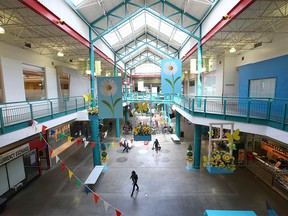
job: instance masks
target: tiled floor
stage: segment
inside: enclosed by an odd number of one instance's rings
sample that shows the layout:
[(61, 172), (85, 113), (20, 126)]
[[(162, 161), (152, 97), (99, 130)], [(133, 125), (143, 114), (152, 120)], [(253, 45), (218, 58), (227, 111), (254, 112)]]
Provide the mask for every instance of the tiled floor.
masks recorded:
[[(84, 185), (77, 186), (75, 175), (84, 183), (92, 168), (92, 150), (90, 145), (86, 148), (80, 146), (66, 158), (61, 158), (65, 163), (67, 168), (63, 172), (61, 168), (61, 163), (34, 181), (8, 202), (3, 216), (26, 215), (56, 216), (101, 215), (114, 215), (117, 208), (123, 215), (134, 216), (203, 216), (204, 209), (253, 210), (259, 216), (267, 216), (265, 201), (267, 200), (276, 210), (280, 216), (288, 216), (288, 201), (264, 184), (245, 168), (237, 168), (234, 174), (218, 175), (211, 175), (203, 167), (199, 170), (189, 171), (185, 168), (185, 157), (188, 144), (193, 142), (193, 127), (182, 121), (181, 127), (185, 137), (180, 145), (173, 144), (170, 139), (170, 135), (161, 135), (153, 136), (153, 140), (157, 137), (163, 150), (157, 155), (152, 149), (152, 144), (147, 146), (142, 142), (135, 142), (129, 153), (123, 153), (119, 145), (115, 148), (111, 144), (108, 150), (109, 162), (109, 169), (102, 173), (94, 188), (100, 199), (96, 205), (92, 193), (85, 195)], [(130, 197), (132, 187), (130, 178), (131, 170), (135, 170), (139, 177), (138, 183), (140, 188), (139, 192)], [(202, 154), (206, 154), (207, 142), (203, 141)], [(73, 172), (72, 180), (69, 180), (68, 168)], [(115, 138), (108, 138), (105, 143), (112, 143)]]

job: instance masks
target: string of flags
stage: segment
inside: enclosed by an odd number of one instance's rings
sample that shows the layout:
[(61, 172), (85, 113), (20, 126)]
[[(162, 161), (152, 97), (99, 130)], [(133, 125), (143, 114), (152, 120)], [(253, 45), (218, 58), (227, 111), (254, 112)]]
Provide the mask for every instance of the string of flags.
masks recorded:
[[(62, 171), (68, 170), (68, 176), (71, 181), (73, 177), (76, 179), (76, 184), (79, 186), (84, 185), (84, 187), (86, 195), (90, 194), (89, 193), (93, 194), (94, 204), (98, 204), (100, 199), (103, 202), (106, 213), (110, 207), (114, 209), (115, 211), (115, 215), (118, 216), (124, 215), (123, 213), (103, 199), (86, 185), (85, 185), (83, 181), (74, 174), (58, 156), (58, 155), (55, 156), (56, 160), (56, 164), (61, 161), (61, 167)], [(39, 132), (39, 137), (41, 141), (43, 140), (48, 148), (50, 157), (53, 153), (53, 149), (49, 144), (42, 134), (47, 128), (47, 126), (43, 125), (42, 124), (41, 131), (39, 131), (38, 124), (39, 123), (34, 120), (33, 121), (32, 127), (34, 128), (35, 132)], [(80, 145), (83, 141), (85, 149), (89, 143), (86, 139), (82, 139), (84, 140), (78, 138), (76, 141), (77, 145)], [(59, 137), (61, 139), (63, 139), (66, 135), (60, 132)], [(67, 142), (71, 142), (73, 138), (74, 137), (68, 136), (67, 138)], [(55, 134), (55, 130), (50, 129), (50, 135), (51, 135)], [(91, 145), (93, 149), (94, 148), (96, 143), (91, 141)], [(116, 142), (113, 142), (112, 145), (115, 149), (116, 146)], [(109, 148), (111, 144), (107, 144), (106, 143), (108, 149)], [(101, 144), (101, 146), (105, 145), (105, 144)]]

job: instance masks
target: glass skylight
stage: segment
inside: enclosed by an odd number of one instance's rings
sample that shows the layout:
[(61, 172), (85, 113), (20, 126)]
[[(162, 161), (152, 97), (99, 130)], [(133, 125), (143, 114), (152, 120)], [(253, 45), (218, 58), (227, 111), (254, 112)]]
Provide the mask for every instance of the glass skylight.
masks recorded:
[(172, 39), (177, 42), (181, 44), (183, 43), (188, 36), (187, 34), (179, 30), (176, 30), (176, 31)]
[(118, 36), (117, 36), (115, 32), (110, 32), (110, 33), (104, 36), (104, 39), (112, 46), (117, 43), (119, 42)]
[(84, 2), (85, 1), (87, 0), (71, 0), (74, 5), (77, 6)]
[(155, 74), (155, 73), (157, 74), (161, 72), (161, 70), (159, 66), (155, 64), (151, 63), (144, 63), (140, 65), (135, 68), (135, 74)]
[(135, 18), (131, 21), (133, 25), (134, 30), (136, 30), (145, 26), (145, 15), (143, 11), (142, 13)]
[(118, 28), (118, 30), (120, 34), (123, 39), (129, 35), (132, 34), (132, 30), (129, 21), (128, 23), (123, 25)]
[(160, 27), (160, 32), (162, 33), (170, 38), (171, 34), (172, 34), (173, 28), (172, 26), (162, 21)]
[(158, 30), (159, 25), (160, 21), (159, 19), (152, 15), (148, 13), (146, 13), (146, 24), (151, 27)]

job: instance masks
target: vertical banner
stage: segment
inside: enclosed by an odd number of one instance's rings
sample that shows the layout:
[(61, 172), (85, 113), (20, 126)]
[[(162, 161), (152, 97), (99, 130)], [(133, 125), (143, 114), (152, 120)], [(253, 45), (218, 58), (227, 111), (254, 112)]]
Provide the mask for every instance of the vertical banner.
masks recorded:
[(122, 88), (121, 81), (121, 77), (97, 77), (97, 84), (98, 100), (99, 118), (122, 118), (123, 116)]
[(101, 67), (101, 61), (95, 61), (94, 65), (95, 63), (95, 75), (97, 76), (101, 76), (101, 70), (102, 72)]
[(181, 93), (181, 89), (182, 81), (181, 77), (182, 73), (182, 64), (181, 59), (164, 59), (162, 60), (161, 61), (161, 77), (162, 93)]

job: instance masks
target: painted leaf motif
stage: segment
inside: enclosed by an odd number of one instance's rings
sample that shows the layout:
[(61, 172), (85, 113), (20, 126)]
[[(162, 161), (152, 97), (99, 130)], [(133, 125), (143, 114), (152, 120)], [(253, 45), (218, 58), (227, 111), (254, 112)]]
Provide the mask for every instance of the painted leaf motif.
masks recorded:
[(174, 86), (175, 84), (181, 77), (180, 76), (178, 77), (174, 80)]
[(115, 107), (117, 103), (122, 99), (120, 98), (119, 98), (114, 102), (113, 107)]
[(102, 103), (109, 107), (109, 108), (113, 114), (113, 109), (109, 103), (105, 100), (102, 100)]
[(173, 88), (174, 90), (174, 85), (172, 83), (169, 79), (165, 78), (165, 81), (169, 83), (172, 89)]

